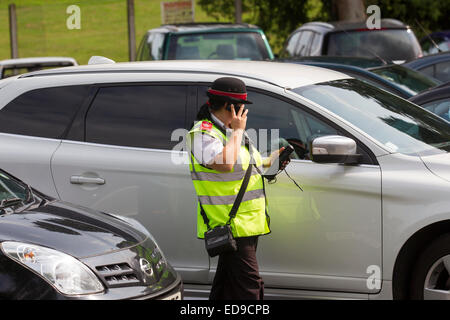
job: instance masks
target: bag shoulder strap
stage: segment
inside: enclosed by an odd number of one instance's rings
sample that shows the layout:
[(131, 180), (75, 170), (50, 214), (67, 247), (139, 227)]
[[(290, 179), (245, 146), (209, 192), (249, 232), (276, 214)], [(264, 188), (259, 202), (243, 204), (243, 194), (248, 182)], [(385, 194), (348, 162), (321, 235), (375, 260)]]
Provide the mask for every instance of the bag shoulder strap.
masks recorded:
[(209, 220), (204, 210), (202, 205), (201, 204), (200, 200), (199, 199), (200, 211), (200, 212), (205, 224), (206, 224), (207, 228), (207, 230), (211, 230), (211, 228), (209, 224)]
[(232, 219), (236, 216), (238, 210), (241, 203), (249, 182), (252, 171), (252, 161), (250, 161), (241, 186), (239, 191), (234, 202), (231, 210), (229, 214), (230, 217), (227, 223), (228, 224), (230, 224)]

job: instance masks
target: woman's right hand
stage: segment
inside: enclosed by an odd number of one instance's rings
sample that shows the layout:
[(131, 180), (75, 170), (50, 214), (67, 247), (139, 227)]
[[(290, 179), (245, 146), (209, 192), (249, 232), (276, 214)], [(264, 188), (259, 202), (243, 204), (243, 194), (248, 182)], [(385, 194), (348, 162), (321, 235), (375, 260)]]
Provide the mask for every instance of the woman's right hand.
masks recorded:
[(213, 164), (210, 166), (215, 170), (223, 172), (228, 172), (232, 170), (238, 158), (242, 142), (242, 138), (246, 127), (248, 109), (244, 111), (244, 105), (242, 104), (236, 115), (233, 104), (231, 107), (232, 119), (229, 126), (233, 129), (233, 131), (229, 139), (221, 153), (217, 155)]
[(233, 130), (241, 130), (245, 131), (247, 118), (248, 109), (245, 109), (245, 112), (244, 109), (244, 104), (241, 104), (240, 108), (236, 114), (233, 103), (231, 106), (232, 119), (230, 125)]

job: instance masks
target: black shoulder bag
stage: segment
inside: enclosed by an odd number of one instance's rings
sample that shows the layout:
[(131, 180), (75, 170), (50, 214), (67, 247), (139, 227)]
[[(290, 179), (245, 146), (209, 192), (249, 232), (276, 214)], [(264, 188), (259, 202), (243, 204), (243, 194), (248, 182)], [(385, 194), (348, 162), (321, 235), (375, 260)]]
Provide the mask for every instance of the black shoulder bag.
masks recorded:
[(209, 220), (199, 200), (201, 214), (208, 230), (204, 234), (206, 250), (211, 258), (222, 253), (236, 251), (237, 247), (236, 242), (232, 234), (231, 225), (230, 226), (231, 220), (235, 217), (241, 203), (249, 182), (252, 171), (252, 153), (249, 146), (249, 150), (251, 157), (249, 165), (244, 177), (242, 184), (231, 209), (228, 222), (223, 226), (218, 226), (212, 229), (209, 224)]

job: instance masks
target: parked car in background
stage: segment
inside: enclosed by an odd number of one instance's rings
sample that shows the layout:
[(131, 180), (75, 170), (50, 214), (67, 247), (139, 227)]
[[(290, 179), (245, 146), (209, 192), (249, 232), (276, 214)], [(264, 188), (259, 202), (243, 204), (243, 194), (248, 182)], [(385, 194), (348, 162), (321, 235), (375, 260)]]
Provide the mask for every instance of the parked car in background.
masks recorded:
[(409, 100), (438, 115), (446, 120), (450, 122), (450, 84), (448, 83), (432, 89), (428, 90), (409, 99)]
[(78, 65), (77, 61), (73, 58), (67, 57), (34, 57), (32, 58), (23, 58), (3, 60), (0, 61), (0, 79), (25, 73), (44, 69), (71, 66), (76, 66)]
[(437, 54), (435, 53), (450, 51), (450, 30), (444, 31), (434, 32), (424, 37), (420, 40), (420, 44), (424, 55)]
[(409, 68), (405, 67), (401, 65), (392, 64), (379, 67), (371, 68), (366, 69), (394, 83), (408, 91), (413, 95), (415, 95), (423, 91), (437, 86), (441, 84), (441, 81)]
[(450, 81), (450, 51), (441, 53), (430, 55), (407, 62), (401, 65), (420, 72), (443, 82), (447, 82)]
[(334, 22), (327, 23), (323, 22), (314, 22), (306, 23), (291, 33), (285, 44), (280, 57), (284, 58), (289, 57), (326, 55), (333, 56), (349, 56), (375, 58), (380, 58), (388, 62), (402, 62), (422, 56), (422, 51), (418, 41), (414, 33), (410, 27), (397, 20), (391, 19), (381, 19), (381, 29), (368, 29), (365, 21), (356, 23)]
[(407, 99), (413, 96), (413, 93), (409, 90), (398, 84), (374, 73), (363, 68), (358, 67), (350, 65), (333, 63), (319, 62), (306, 62), (301, 60), (299, 61), (294, 59), (290, 60), (285, 59), (285, 62), (292, 63), (296, 63), (313, 66), (325, 68), (341, 72), (348, 75), (365, 82), (380, 88), (386, 90), (403, 98)]
[(182, 282), (179, 274), (170, 266), (151, 235), (140, 223), (133, 219), (100, 212), (63, 202), (41, 193), (4, 171), (0, 169), (0, 299), (56, 299), (108, 300), (115, 299), (182, 299)]
[(253, 25), (247, 24), (207, 23), (194, 23), (190, 24), (166, 25), (157, 28), (149, 30), (144, 36), (137, 52), (137, 61), (158, 60), (209, 59), (238, 60), (273, 60), (274, 56), (264, 33), (259, 27)]
[(213, 81), (222, 76), (237, 76), (245, 82), (250, 102), (247, 126), (251, 138), (263, 156), (287, 142), (294, 146), (293, 158), (287, 169), (289, 175), (302, 187), (303, 192), (282, 172), (275, 183), (266, 185), (272, 233), (259, 239), (258, 256), (260, 272), (265, 281), (265, 298), (347, 298), (358, 299), (419, 298), (449, 298), (449, 273), (445, 271), (450, 255), (450, 143), (450, 128), (445, 120), (402, 98), (336, 71), (311, 66), (259, 61), (211, 61), (161, 61), (91, 65), (40, 71), (0, 81), (0, 145), (0, 165), (53, 197), (99, 210), (134, 218), (144, 225), (157, 240), (167, 259), (182, 276), (186, 297), (207, 298), (217, 264), (217, 258), (209, 258), (202, 241), (196, 238), (197, 216), (197, 199), (189, 171), (189, 155), (183, 150), (184, 138), (200, 107), (207, 99), (206, 91)]

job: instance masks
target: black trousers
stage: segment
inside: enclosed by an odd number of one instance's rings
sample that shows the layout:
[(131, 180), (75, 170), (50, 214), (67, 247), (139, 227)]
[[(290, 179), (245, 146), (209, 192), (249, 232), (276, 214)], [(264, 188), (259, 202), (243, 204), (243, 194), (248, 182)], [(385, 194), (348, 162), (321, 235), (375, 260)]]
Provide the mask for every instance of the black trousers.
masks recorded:
[(263, 300), (264, 292), (264, 283), (259, 274), (259, 270), (256, 256), (256, 252), (258, 240), (258, 236), (237, 238), (236, 239), (238, 251), (234, 252), (230, 252), (219, 255), (218, 265), (209, 298), (211, 300)]

